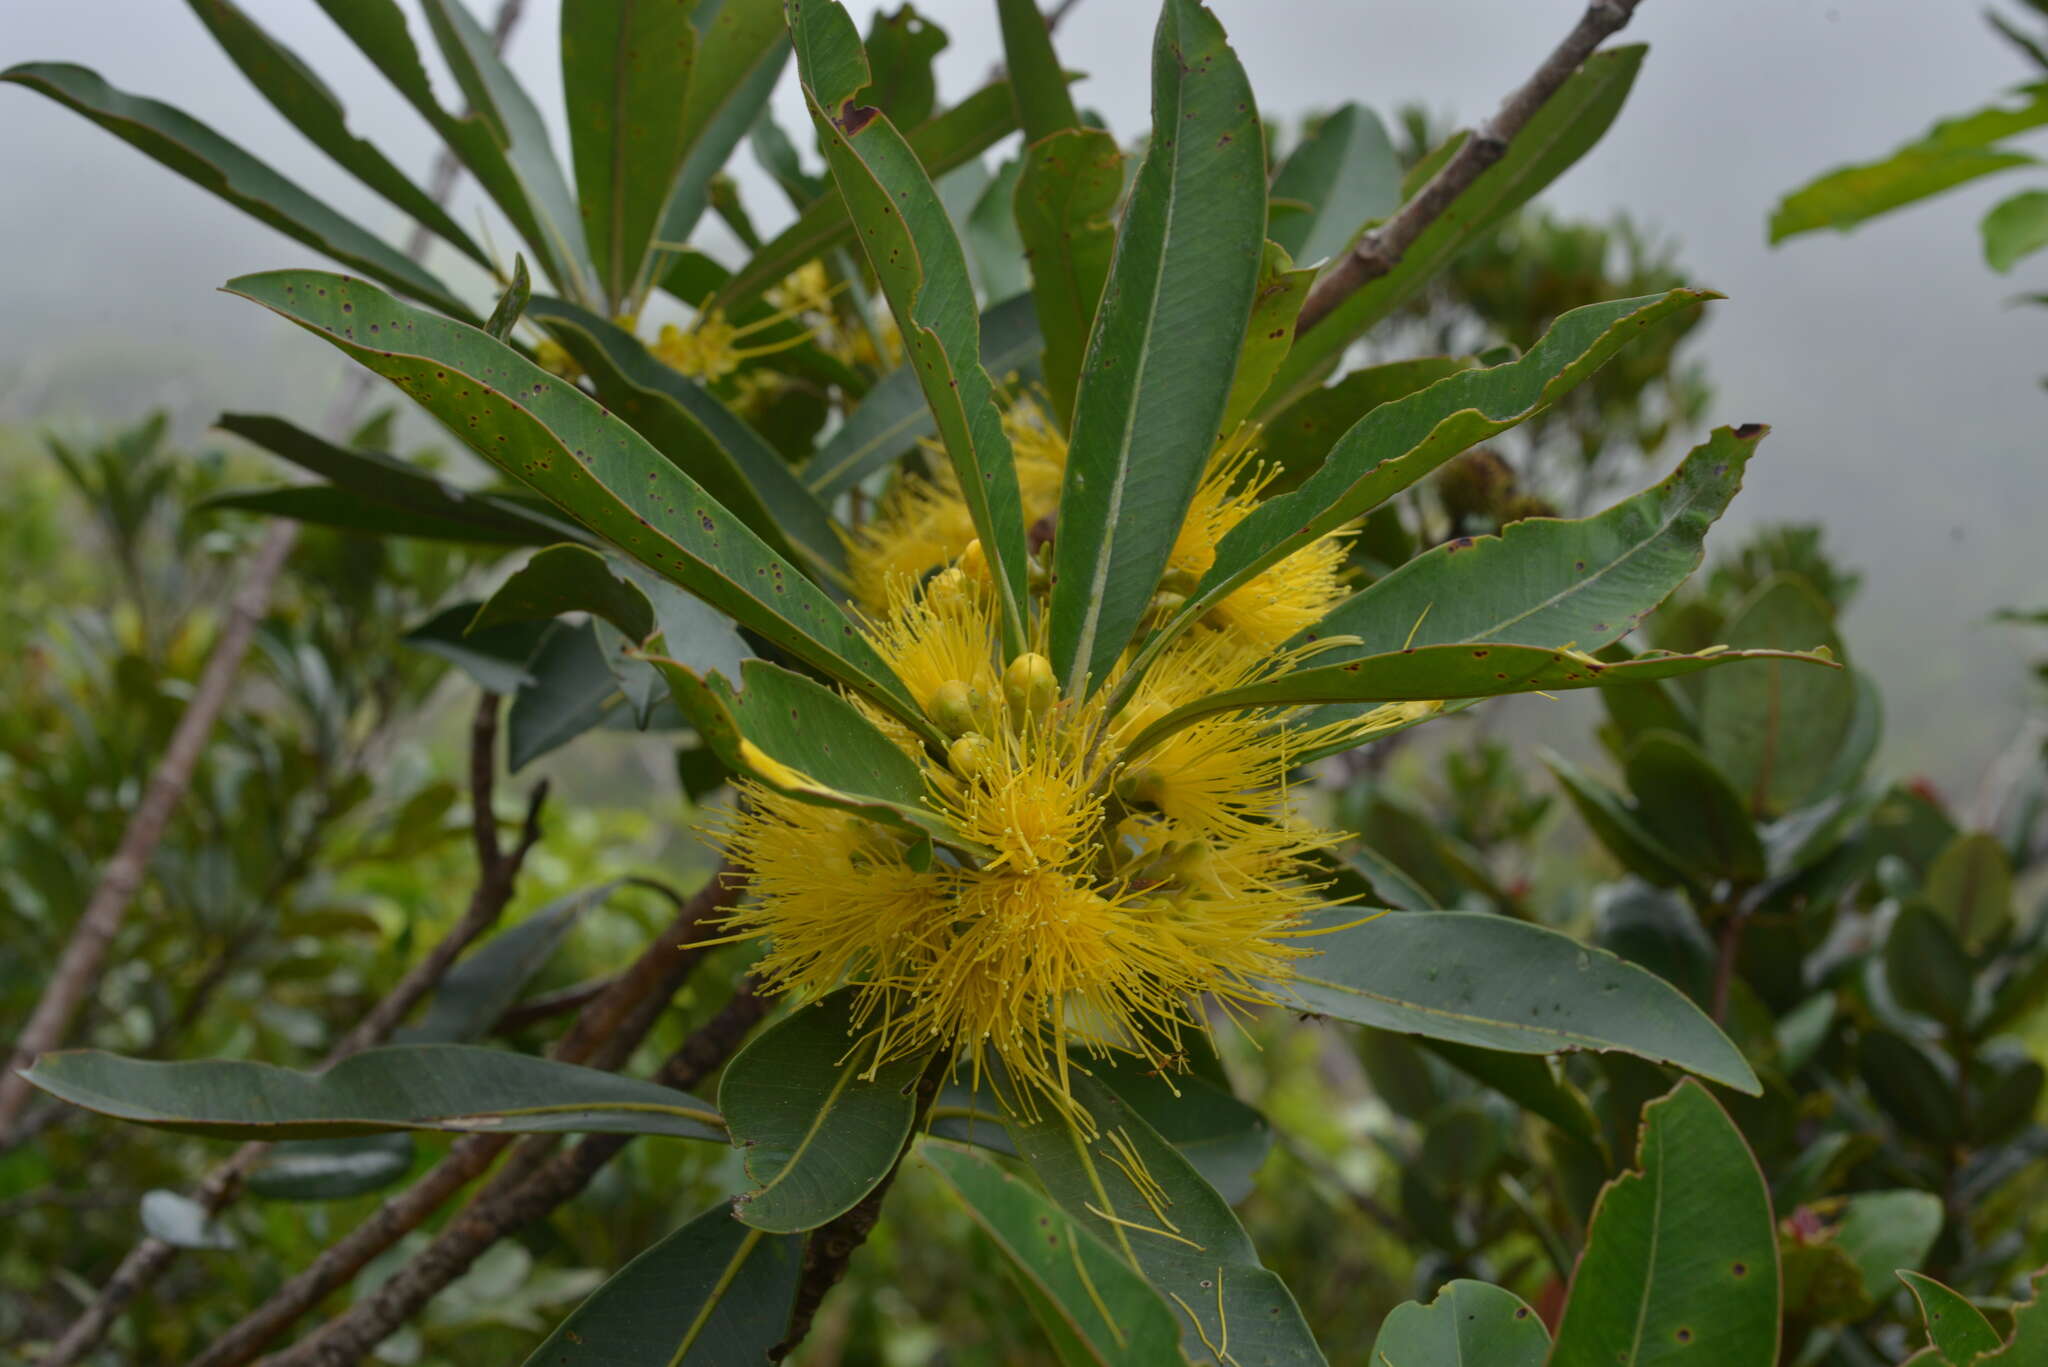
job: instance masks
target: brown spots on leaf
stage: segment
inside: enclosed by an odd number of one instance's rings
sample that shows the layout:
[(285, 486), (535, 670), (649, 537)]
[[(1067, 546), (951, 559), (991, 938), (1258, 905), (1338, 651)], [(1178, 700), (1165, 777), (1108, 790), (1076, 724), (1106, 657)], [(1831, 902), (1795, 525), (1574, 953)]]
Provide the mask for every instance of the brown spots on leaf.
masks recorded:
[(834, 122), (847, 135), (857, 135), (881, 112), (877, 107), (857, 105), (850, 97), (843, 105)]

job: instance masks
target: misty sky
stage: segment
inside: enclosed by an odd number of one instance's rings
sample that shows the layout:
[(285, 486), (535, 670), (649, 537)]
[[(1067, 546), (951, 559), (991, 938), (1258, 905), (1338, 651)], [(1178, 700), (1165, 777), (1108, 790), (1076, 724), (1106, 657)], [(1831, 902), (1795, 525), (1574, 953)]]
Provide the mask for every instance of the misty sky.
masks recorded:
[[(1998, 278), (1979, 259), (1974, 223), (1985, 207), (2026, 183), (2019, 171), (1858, 231), (1766, 247), (1764, 221), (1779, 194), (1824, 168), (1874, 155), (2028, 75), (1968, 3), (1912, 0), (1646, 0), (1625, 38), (1651, 44), (1649, 61), (1615, 129), (1542, 202), (1564, 214), (1604, 217), (1620, 210), (1679, 238), (1691, 281), (1723, 291), (1697, 349), (1718, 392), (1710, 421), (1773, 424), (1729, 523), (1823, 518), (1836, 551), (1867, 578), (1846, 628), (1852, 655), (1881, 676), (1890, 713), (1889, 767), (1925, 769), (1961, 799), (2008, 739), (2027, 701), (2030, 642), (1983, 619), (1998, 604), (2048, 605), (2040, 428), (2048, 413), (2048, 311), (2008, 307), (2012, 295), (2048, 289), (2048, 255)], [(212, 287), (242, 271), (315, 262), (311, 251), (241, 216), (40, 95), (0, 86), (0, 424), (120, 417), (168, 404), (193, 434), (224, 409), (279, 409), (314, 423), (339, 374), (327, 347)], [(1358, 98), (1385, 112), (1410, 99), (1470, 120), (1490, 110), (1576, 18), (1577, 0), (1214, 0), (1271, 119)], [(0, 0), (0, 65), (37, 58), (86, 62), (120, 88), (176, 102), (375, 229), (399, 236), (398, 216), (307, 145), (253, 94), (185, 7), (166, 0)], [(317, 68), (350, 108), (353, 126), (423, 181), (433, 149), (422, 125), (308, 0), (242, 0), (248, 10)], [(1058, 35), (1067, 65), (1096, 75), (1077, 91), (1126, 140), (1145, 127), (1151, 2), (1083, 0)], [(940, 71), (947, 98), (976, 86), (999, 57), (990, 0), (930, 0), (919, 7), (954, 35)], [(533, 0), (510, 57), (551, 118), (559, 109), (554, 2)], [(735, 165), (758, 219), (771, 223), (777, 205), (742, 152)], [(786, 80), (776, 102), (785, 128), (801, 128), (800, 102)], [(476, 222), (476, 198), (463, 196), (457, 216)]]

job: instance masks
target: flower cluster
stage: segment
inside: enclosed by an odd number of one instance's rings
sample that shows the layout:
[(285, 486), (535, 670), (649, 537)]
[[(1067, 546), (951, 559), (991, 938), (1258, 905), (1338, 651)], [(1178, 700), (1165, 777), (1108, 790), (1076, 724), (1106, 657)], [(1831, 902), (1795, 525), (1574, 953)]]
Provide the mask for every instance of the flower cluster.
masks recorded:
[[(1341, 593), (1342, 538), (1324, 538), (1245, 585), (1131, 680), (1128, 657), (1102, 690), (1086, 698), (1062, 697), (1051, 663), (1035, 649), (1005, 658), (983, 549), (945, 465), (932, 478), (905, 477), (856, 540), (851, 561), (869, 639), (948, 743), (943, 749), (872, 708), (868, 715), (921, 768), (927, 806), (958, 838), (936, 848), (906, 832), (750, 782), (720, 839), (754, 892), (727, 928), (771, 942), (757, 971), (771, 987), (813, 995), (857, 983), (859, 1020), (879, 1064), (936, 1047), (952, 1049), (974, 1083), (990, 1077), (1007, 1104), (1031, 1112), (1048, 1101), (1072, 1115), (1068, 1071), (1111, 1049), (1139, 1055), (1161, 1070), (1184, 1058), (1187, 1033), (1205, 1028), (1200, 1000), (1240, 1013), (1275, 1001), (1325, 896), (1310, 859), (1331, 837), (1302, 823), (1289, 797), (1293, 756), (1324, 737), (1291, 735), (1265, 713), (1207, 714), (1134, 752), (1132, 743), (1175, 708), (1289, 666), (1301, 655), (1280, 645), (1329, 610)], [(1217, 541), (1256, 505), (1263, 482), (1242, 442), (1217, 453), (1174, 549), (1154, 610), (1171, 612), (1213, 561)], [(1049, 521), (1057, 506), (1066, 445), (1036, 407), (1024, 401), (1007, 415), (1028, 522)], [(1044, 593), (1051, 550), (1037, 534), (1030, 580)]]

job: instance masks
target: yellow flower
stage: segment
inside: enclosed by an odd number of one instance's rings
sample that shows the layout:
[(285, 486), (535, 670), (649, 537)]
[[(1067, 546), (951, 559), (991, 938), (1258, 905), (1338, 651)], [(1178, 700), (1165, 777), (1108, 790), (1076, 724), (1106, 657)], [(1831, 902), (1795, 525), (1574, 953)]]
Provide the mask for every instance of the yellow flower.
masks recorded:
[(1004, 660), (990, 599), (951, 567), (921, 587), (900, 580), (868, 632), (870, 642), (946, 734), (957, 736), (942, 755), (899, 724), (883, 727), (923, 772), (925, 807), (957, 835), (959, 850), (915, 853), (908, 835), (750, 783), (722, 838), (731, 859), (751, 879), (755, 896), (728, 920), (733, 933), (766, 935), (770, 947), (757, 969), (771, 987), (810, 995), (857, 983), (857, 1019), (876, 1065), (939, 1047), (978, 1082), (988, 1077), (1008, 1105), (1030, 1115), (1048, 1104), (1087, 1127), (1069, 1092), (1070, 1054), (1134, 1053), (1160, 1069), (1176, 1066), (1188, 1033), (1205, 1029), (1198, 998), (1242, 1012), (1280, 999), (1306, 918), (1326, 904), (1308, 857), (1330, 839), (1295, 820), (1284, 781), (1295, 742), (1263, 716), (1219, 715), (1178, 731), (1137, 759), (1142, 783), (1125, 770), (1124, 747), (1143, 725), (1211, 687), (1251, 678), (1261, 668), (1214, 632), (1175, 646), (1120, 717), (1109, 719), (1103, 693), (1084, 701), (1056, 697), (1050, 664), (1032, 652)]
[(767, 292), (768, 301), (778, 309), (792, 314), (799, 313), (824, 314), (827, 310), (834, 290), (823, 262), (814, 259), (799, 267)]

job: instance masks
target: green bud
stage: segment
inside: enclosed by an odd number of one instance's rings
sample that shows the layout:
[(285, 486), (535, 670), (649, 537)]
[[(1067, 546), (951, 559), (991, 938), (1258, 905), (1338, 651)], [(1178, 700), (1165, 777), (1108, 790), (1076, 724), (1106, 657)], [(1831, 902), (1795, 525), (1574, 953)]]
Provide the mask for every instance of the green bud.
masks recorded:
[(1027, 652), (1015, 658), (1007, 668), (1003, 682), (1004, 694), (1013, 718), (1029, 717), (1035, 721), (1043, 720), (1058, 697), (1058, 684), (1050, 660), (1036, 652)]
[(986, 771), (995, 761), (994, 747), (986, 737), (970, 731), (952, 742), (947, 757), (949, 767), (961, 778), (970, 779)]
[(927, 705), (927, 713), (944, 734), (950, 737), (958, 737), (977, 729), (986, 711), (987, 701), (981, 692), (962, 680), (948, 680), (934, 691)]
[(1163, 793), (1163, 779), (1156, 769), (1143, 765), (1125, 769), (1118, 774), (1113, 785), (1116, 796), (1128, 804), (1156, 806)]

